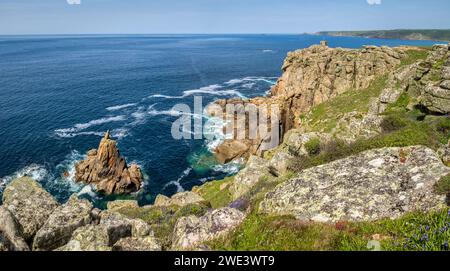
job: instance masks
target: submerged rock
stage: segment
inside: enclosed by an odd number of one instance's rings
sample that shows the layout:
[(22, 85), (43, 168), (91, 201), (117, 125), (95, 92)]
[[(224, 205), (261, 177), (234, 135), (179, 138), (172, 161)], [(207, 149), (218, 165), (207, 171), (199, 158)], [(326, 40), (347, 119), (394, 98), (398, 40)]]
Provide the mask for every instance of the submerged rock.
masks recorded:
[(445, 207), (445, 196), (441, 196), (434, 193), (434, 185), (441, 177), (450, 173), (450, 169), (444, 165), (434, 151), (428, 148), (420, 146), (402, 148), (387, 148), (369, 151), (324, 165), (304, 170), (295, 178), (279, 185), (274, 191), (268, 193), (260, 206), (260, 212), (277, 215), (293, 215), (299, 219), (321, 222), (334, 222), (342, 220), (355, 221), (367, 221), (385, 218), (395, 219), (408, 212), (415, 211), (428, 211)]
[(128, 167), (125, 158), (121, 157), (115, 141), (110, 139), (109, 132), (107, 132), (101, 141), (98, 150), (92, 150), (88, 152), (86, 160), (80, 162), (75, 166), (76, 170), (75, 179), (79, 182), (83, 182), (89, 184), (95, 184), (98, 191), (108, 194), (126, 194), (138, 191), (141, 187), (143, 178), (140, 168), (134, 164)]
[[(25, 241), (21, 236), (20, 227), (17, 222), (13, 215), (4, 207), (0, 206), (0, 243), (3, 243), (3, 250), (12, 251), (28, 251), (29, 247)], [(2, 250), (0, 247), (0, 251)]]
[(236, 209), (226, 207), (224, 208), (214, 210), (199, 218), (200, 217), (193, 216), (183, 217), (178, 220), (173, 231), (172, 248), (176, 250), (185, 250), (196, 249), (205, 242), (222, 236), (237, 227), (245, 218), (245, 214)]
[(41, 185), (29, 177), (23, 177), (14, 180), (6, 187), (3, 196), (3, 201), (4, 207), (8, 209), (13, 214), (20, 226), (24, 239), (29, 240), (33, 238), (36, 233), (44, 224), (53, 212), (59, 205), (51, 195), (43, 189)]
[(93, 209), (93, 205), (89, 201), (77, 199), (77, 196), (73, 195), (66, 204), (58, 208), (51, 214), (49, 218), (40, 230), (36, 234), (33, 244), (33, 250), (52, 250), (62, 246), (69, 241), (74, 231), (80, 227), (84, 226), (91, 223), (91, 210)]

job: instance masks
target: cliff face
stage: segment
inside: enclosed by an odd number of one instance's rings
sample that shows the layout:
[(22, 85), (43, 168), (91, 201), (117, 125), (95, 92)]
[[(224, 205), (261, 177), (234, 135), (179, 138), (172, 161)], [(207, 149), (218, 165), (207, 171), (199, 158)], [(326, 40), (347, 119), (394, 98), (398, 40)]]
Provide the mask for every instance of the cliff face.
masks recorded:
[[(311, 108), (350, 90), (361, 90), (367, 88), (375, 78), (395, 69), (406, 56), (406, 48), (398, 48), (366, 46), (362, 49), (329, 48), (325, 41), (320, 44), (304, 49), (289, 53), (282, 67), (283, 75), (272, 89), (269, 97), (252, 99), (248, 101), (236, 100), (221, 100), (216, 103), (224, 108), (228, 104), (245, 104), (249, 103), (257, 105), (264, 104), (271, 105), (275, 104), (281, 109), (280, 124), (281, 138), (288, 131), (294, 128), (298, 128), (302, 125), (301, 118), (303, 113), (308, 112)], [(251, 140), (243, 140), (229, 139), (216, 149), (216, 154), (220, 162), (227, 162), (234, 159), (243, 157), (247, 158), (251, 155), (261, 155), (263, 151), (260, 147), (264, 139), (258, 138)], [(233, 150), (234, 146), (240, 146), (239, 155)]]

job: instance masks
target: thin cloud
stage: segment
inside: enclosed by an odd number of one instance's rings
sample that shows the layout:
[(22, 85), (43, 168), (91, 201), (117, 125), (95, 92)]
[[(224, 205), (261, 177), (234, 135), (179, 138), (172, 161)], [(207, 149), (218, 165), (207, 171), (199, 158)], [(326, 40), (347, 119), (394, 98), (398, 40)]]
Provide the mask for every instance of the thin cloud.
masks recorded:
[(367, 0), (367, 3), (370, 5), (380, 5), (382, 4), (382, 0)]
[(80, 5), (81, 4), (81, 0), (66, 0), (69, 5)]

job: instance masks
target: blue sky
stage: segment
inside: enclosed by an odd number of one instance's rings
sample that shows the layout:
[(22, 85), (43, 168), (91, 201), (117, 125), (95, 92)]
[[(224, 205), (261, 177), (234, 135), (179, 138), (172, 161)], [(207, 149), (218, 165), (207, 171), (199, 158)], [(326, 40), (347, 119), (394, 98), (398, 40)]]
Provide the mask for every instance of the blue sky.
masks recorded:
[(324, 30), (357, 30), (411, 28), (450, 28), (450, 1), (446, 0), (272, 0), (75, 0), (0, 0), (0, 34), (105, 34), (178, 33), (295, 33), (314, 32)]

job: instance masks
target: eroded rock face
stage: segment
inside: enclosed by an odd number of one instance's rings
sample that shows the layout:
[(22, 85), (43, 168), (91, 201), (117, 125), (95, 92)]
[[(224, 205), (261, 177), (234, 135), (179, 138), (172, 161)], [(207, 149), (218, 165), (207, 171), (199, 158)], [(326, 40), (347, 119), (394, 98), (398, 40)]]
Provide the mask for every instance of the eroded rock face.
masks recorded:
[(41, 185), (29, 177), (23, 177), (14, 180), (6, 187), (3, 196), (3, 205), (16, 219), (21, 228), (21, 231), (25, 240), (29, 240), (33, 238), (36, 233), (44, 224), (53, 212), (59, 205), (51, 195), (43, 189)]
[[(423, 64), (425, 71), (421, 78), (421, 83), (425, 85), (422, 89), (422, 94), (421, 101), (423, 105), (433, 112), (442, 114), (446, 114), (450, 113), (450, 58), (449, 45), (437, 45), (433, 47), (432, 53)], [(440, 60), (444, 63), (438, 72), (439, 74), (433, 78), (428, 78), (424, 75), (433, 70)]]
[(170, 198), (166, 196), (162, 195), (158, 195), (155, 201), (154, 206), (170, 206), (174, 205), (182, 207), (186, 206), (190, 204), (197, 204), (206, 202), (204, 198), (193, 192), (188, 191), (186, 192), (177, 193)]
[[(405, 48), (398, 48), (367, 46), (362, 49), (329, 48), (325, 43), (289, 53), (282, 68), (283, 74), (271, 91), (271, 96), (264, 98), (259, 97), (245, 101), (233, 99), (216, 101), (216, 104), (224, 108), (229, 104), (242, 104), (242, 109), (248, 104), (259, 105), (263, 104), (269, 107), (275, 105), (280, 109), (279, 122), (270, 124), (281, 130), (280, 139), (288, 130), (301, 127), (301, 115), (313, 107), (331, 99), (349, 90), (356, 89), (366, 89), (376, 77), (393, 71), (405, 56)], [(247, 158), (251, 155), (261, 155), (264, 150), (260, 147), (267, 138), (238, 140), (234, 139), (226, 141), (216, 149), (216, 156), (220, 162), (227, 162), (242, 157)]]
[(241, 211), (231, 208), (223, 208), (214, 210), (201, 217), (191, 216), (180, 218), (177, 222), (174, 229), (172, 242), (172, 248), (175, 250), (190, 250), (197, 249), (202, 243), (222, 236), (235, 228), (244, 220), (245, 216)]
[(56, 209), (50, 216), (43, 226), (36, 234), (33, 244), (33, 250), (53, 250), (66, 244), (70, 239), (75, 230), (92, 222), (91, 211), (93, 209), (93, 205), (89, 201), (77, 199), (77, 196), (73, 195), (66, 204)]
[(116, 200), (107, 203), (107, 209), (112, 211), (124, 209), (130, 209), (139, 208), (138, 202), (134, 200)]
[(141, 187), (143, 178), (140, 168), (134, 164), (128, 167), (125, 159), (121, 157), (115, 141), (110, 139), (109, 132), (107, 132), (101, 141), (98, 150), (92, 150), (88, 152), (86, 160), (82, 161), (76, 165), (76, 173), (75, 177), (76, 181), (95, 185), (98, 191), (108, 194), (126, 194), (138, 191)]
[[(17, 222), (13, 215), (4, 207), (0, 206), (0, 243), (3, 243), (3, 250), (8, 251), (28, 251), (29, 247), (25, 241), (21, 236), (20, 227)], [(1, 247), (0, 251), (2, 251)]]
[(292, 215), (302, 220), (322, 222), (336, 222), (341, 220), (356, 221), (369, 221), (384, 218), (397, 218), (409, 211), (428, 211), (445, 206), (445, 196), (435, 195), (433, 186), (441, 177), (450, 173), (450, 168), (444, 166), (440, 159), (433, 150), (420, 146), (404, 148), (387, 148), (368, 151), (361, 154), (316, 167), (305, 170), (295, 178), (279, 185), (275, 190), (267, 194), (260, 206), (260, 212), (277, 215)]

